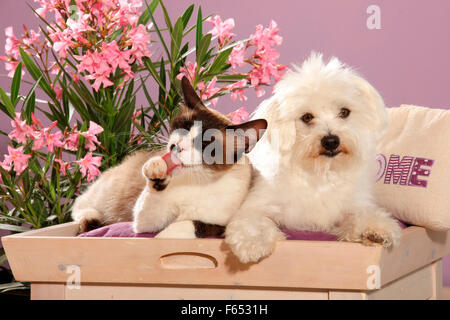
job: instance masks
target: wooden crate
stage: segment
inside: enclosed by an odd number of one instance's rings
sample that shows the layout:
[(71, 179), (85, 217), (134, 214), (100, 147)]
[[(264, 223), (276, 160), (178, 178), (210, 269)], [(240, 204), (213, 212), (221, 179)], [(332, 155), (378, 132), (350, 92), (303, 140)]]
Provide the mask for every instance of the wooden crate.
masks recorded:
[[(403, 231), (401, 242), (398, 247), (388, 250), (378, 245), (367, 247), (360, 244), (331, 241), (303, 241), (291, 240), (278, 242), (276, 250), (272, 255), (256, 264), (243, 265), (233, 256), (222, 239), (175, 240), (143, 238), (80, 238), (74, 237), (78, 226), (75, 222), (3, 237), (2, 241), (16, 280), (32, 282), (32, 299), (235, 299), (440, 299), (442, 287), (442, 257), (450, 252), (450, 233), (430, 231), (420, 227), (409, 227)], [(81, 286), (72, 285), (78, 274)], [(382, 289), (376, 289), (377, 282)]]

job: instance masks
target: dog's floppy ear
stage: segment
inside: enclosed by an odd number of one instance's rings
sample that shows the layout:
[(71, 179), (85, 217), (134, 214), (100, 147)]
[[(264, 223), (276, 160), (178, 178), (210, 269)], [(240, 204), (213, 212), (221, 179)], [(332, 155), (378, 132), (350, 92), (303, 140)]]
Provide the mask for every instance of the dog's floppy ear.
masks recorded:
[(368, 119), (368, 125), (371, 130), (380, 134), (388, 127), (389, 122), (384, 102), (381, 96), (375, 88), (364, 79), (358, 76), (355, 76), (355, 80), (357, 87), (361, 94), (365, 103), (363, 107), (368, 109), (368, 115), (370, 115), (370, 119)]
[(295, 119), (284, 119), (281, 111), (280, 104), (276, 97), (272, 95), (272, 97), (262, 102), (251, 118), (263, 118), (267, 120), (268, 126), (265, 135), (265, 139), (267, 139), (275, 150), (278, 150), (283, 153), (286, 152), (292, 152), (292, 148), (296, 140), (296, 136)]

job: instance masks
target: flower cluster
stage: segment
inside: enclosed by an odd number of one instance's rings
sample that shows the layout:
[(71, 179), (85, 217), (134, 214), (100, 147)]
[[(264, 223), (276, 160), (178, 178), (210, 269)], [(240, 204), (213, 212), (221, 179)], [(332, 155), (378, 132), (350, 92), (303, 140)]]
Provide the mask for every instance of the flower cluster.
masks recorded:
[(5, 68), (8, 72), (8, 77), (13, 77), (15, 71), (19, 63), (20, 54), (19, 50), (19, 46), (24, 47), (28, 47), (39, 40), (40, 34), (32, 30), (28, 39), (27, 34), (23, 35), (22, 40), (20, 40), (14, 36), (14, 28), (10, 26), (5, 29), (6, 41), (5, 48), (5, 52), (8, 56), (0, 56), (0, 60), (5, 61)]
[[(104, 88), (113, 85), (115, 81), (126, 81), (135, 77), (133, 70), (136, 66), (143, 66), (143, 57), (150, 57), (150, 34), (144, 25), (138, 24), (139, 10), (143, 5), (142, 0), (111, 0), (107, 1), (89, 0), (35, 0), (41, 5), (35, 12), (45, 19), (49, 12), (54, 14), (54, 22), (47, 25), (47, 34), (51, 41), (40, 42), (40, 33), (26, 30), (21, 40), (15, 37), (12, 27), (7, 28), (5, 32), (7, 37), (5, 48), (7, 56), (0, 58), (5, 60), (9, 76), (13, 75), (20, 59), (19, 47), (36, 56), (43, 61), (47, 61), (48, 51), (51, 47), (58, 54), (60, 59), (73, 58), (78, 74), (74, 74), (74, 81), (79, 81), (79, 74), (83, 75), (86, 80), (94, 81), (92, 86), (97, 92), (102, 84)], [(58, 72), (58, 65), (52, 61), (49, 68), (53, 73)]]
[[(256, 96), (260, 97), (266, 93), (262, 86), (271, 84), (272, 78), (276, 82), (280, 79), (282, 75), (281, 71), (285, 69), (286, 65), (280, 65), (277, 61), (279, 57), (279, 52), (274, 48), (282, 44), (282, 37), (278, 35), (279, 30), (275, 21), (271, 21), (268, 27), (264, 28), (262, 25), (258, 25), (254, 34), (250, 35), (249, 41), (235, 44), (228, 58), (227, 62), (231, 67), (233, 74), (239, 75), (238, 68), (248, 65), (252, 66), (247, 77), (228, 86), (224, 86), (220, 88), (216, 88), (217, 78), (215, 75), (207, 84), (202, 81), (196, 81), (197, 77), (205, 70), (203, 67), (197, 68), (197, 63), (187, 62), (185, 68), (180, 68), (180, 74), (176, 77), (180, 79), (184, 76), (188, 77), (192, 83), (196, 83), (202, 99), (209, 99), (214, 107), (217, 103), (218, 97), (221, 92), (231, 92), (231, 98), (234, 100), (246, 101), (247, 97), (245, 94), (246, 89), (251, 86), (255, 89)], [(217, 15), (205, 21), (209, 23), (214, 27), (209, 32), (213, 36), (217, 37), (219, 45), (219, 49), (223, 48), (230, 43), (235, 35), (231, 31), (235, 25), (234, 20), (230, 18), (224, 21)], [(230, 114), (232, 121), (238, 123), (247, 120), (248, 114), (244, 106)]]
[[(13, 129), (9, 134), (9, 138), (22, 145), (16, 148), (8, 146), (8, 153), (0, 164), (2, 168), (8, 171), (14, 170), (19, 175), (27, 168), (29, 159), (33, 156), (39, 156), (32, 151), (41, 151), (45, 146), (49, 153), (54, 153), (55, 157), (54, 161), (58, 163), (61, 174), (65, 176), (69, 168), (78, 164), (83, 177), (87, 176), (88, 183), (96, 178), (100, 173), (98, 168), (101, 163), (102, 156), (92, 157), (92, 151), (95, 151), (100, 143), (97, 138), (97, 135), (103, 132), (103, 128), (91, 120), (88, 130), (84, 132), (77, 131), (76, 127), (69, 132), (64, 133), (56, 129), (57, 121), (54, 122), (47, 127), (43, 126), (40, 120), (31, 112), (32, 120), (30, 126), (22, 118), (18, 112), (15, 117), (11, 122)], [(77, 161), (70, 162), (66, 162), (61, 158), (62, 154), (62, 148), (71, 151), (77, 151), (79, 147), (79, 138), (82, 135), (85, 139), (84, 148), (89, 151), (84, 158)], [(29, 143), (32, 145), (30, 154), (25, 153), (24, 148)]]

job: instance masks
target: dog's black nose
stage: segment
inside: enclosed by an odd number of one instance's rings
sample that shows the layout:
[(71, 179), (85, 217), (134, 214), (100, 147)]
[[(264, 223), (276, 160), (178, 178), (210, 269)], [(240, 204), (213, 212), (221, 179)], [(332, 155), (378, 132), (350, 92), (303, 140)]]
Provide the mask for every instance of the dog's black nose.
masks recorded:
[(333, 151), (339, 146), (340, 142), (340, 140), (338, 136), (334, 135), (326, 135), (328, 136), (324, 136), (321, 140), (321, 144), (325, 150), (326, 149), (328, 151)]

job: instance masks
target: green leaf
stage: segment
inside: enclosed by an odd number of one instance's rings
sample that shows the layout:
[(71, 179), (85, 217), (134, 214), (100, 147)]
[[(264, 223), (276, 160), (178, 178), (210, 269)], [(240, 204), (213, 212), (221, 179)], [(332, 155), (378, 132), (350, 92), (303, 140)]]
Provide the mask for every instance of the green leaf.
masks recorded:
[(183, 30), (184, 30), (189, 22), (190, 19), (192, 15), (194, 9), (194, 5), (190, 5), (192, 6), (189, 6), (187, 10), (186, 10), (182, 16), (183, 26)]
[(211, 34), (207, 34), (200, 40), (200, 44), (197, 48), (196, 62), (197, 60), (197, 67), (199, 70), (208, 55), (207, 54), (211, 41), (212, 36)]
[[(136, 97), (133, 97), (129, 102), (125, 104), (120, 108), (118, 113), (115, 118), (113, 130), (115, 131), (113, 132), (118, 132), (119, 134), (123, 134), (119, 131), (125, 126), (128, 126), (131, 122), (132, 116), (135, 109)], [(124, 130), (124, 133), (126, 133), (126, 130)]]
[(226, 63), (226, 62), (233, 49), (234, 48), (229, 48), (229, 49), (220, 53), (215, 59), (208, 70), (207, 74), (217, 74), (221, 72), (221, 70), (222, 72), (224, 67), (227, 68), (231, 65), (227, 64)]
[[(153, 23), (153, 25), (157, 33), (160, 40), (167, 55), (169, 60), (172, 61), (171, 56), (170, 58), (170, 53), (163, 37), (157, 24), (152, 11), (150, 9), (149, 11), (150, 17)], [(146, 1), (147, 8), (149, 8), (149, 6), (147, 0)]]
[(25, 107), (25, 117), (29, 124), (30, 122), (31, 124), (31, 115), (32, 111), (34, 114), (36, 98), (35, 95), (35, 91), (40, 82), (42, 78), (42, 75), (34, 84), (29, 92), (26, 97), (23, 103), (22, 108)]
[[(161, 125), (165, 130), (167, 133), (168, 131), (168, 129), (166, 125), (165, 124), (164, 120), (161, 116), (158, 109), (157, 110), (156, 106), (150, 96), (145, 86), (143, 86), (144, 93), (154, 114), (157, 118)], [(142, 79), (141, 80), (142, 82)]]
[(233, 74), (229, 75), (219, 75), (217, 76), (218, 82), (222, 83), (223, 82), (235, 82), (246, 78), (249, 76), (246, 74)]
[(166, 71), (164, 68), (163, 60), (161, 58), (160, 71), (160, 77), (161, 81), (164, 86), (162, 88), (160, 85), (159, 90), (159, 101), (161, 106), (164, 106), (166, 103), (166, 97), (165, 92), (168, 92), (164, 89), (166, 89)]
[[(56, 32), (56, 29), (45, 19), (37, 13), (36, 9), (34, 9), (31, 5), (27, 3), (27, 6), (34, 12), (36, 16), (50, 28), (55, 32)], [(57, 25), (62, 32), (62, 29), (57, 23), (56, 27)]]
[(174, 62), (175, 61), (176, 61), (180, 51), (180, 49), (183, 33), (183, 22), (181, 18), (179, 18), (176, 22), (172, 33), (171, 34), (171, 56)]
[(147, 5), (147, 7), (141, 15), (138, 20), (138, 25), (141, 24), (146, 25), (150, 19), (150, 12), (154, 13), (158, 5), (159, 1), (160, 0), (153, 0), (150, 5)]
[(21, 81), (22, 73), (22, 63), (19, 63), (17, 67), (16, 68), (12, 82), (11, 89), (11, 101), (14, 106), (16, 106), (19, 99), (18, 95), (19, 93)]
[(173, 31), (173, 27), (169, 16), (166, 8), (162, 0), (159, 1), (161, 8), (162, 8), (165, 21), (170, 33), (174, 32)]
[(0, 293), (4, 293), (8, 291), (22, 289), (29, 289), (29, 286), (26, 286), (24, 283), (20, 282), (12, 282), (10, 283), (0, 284)]
[(14, 119), (15, 115), (11, 115), (10, 113), (10, 109), (9, 111), (8, 109), (4, 104), (0, 102), (0, 109), (1, 111), (12, 119)]
[(43, 76), (40, 70), (29, 56), (23, 49), (19, 47), (20, 54), (23, 62), (31, 76), (36, 81), (41, 78), (42, 78), (40, 82), (39, 81), (39, 85), (44, 92), (57, 103), (55, 94), (54, 92), (47, 81)]
[[(76, 92), (72, 89), (68, 90), (70, 91), (65, 91), (65, 94), (67, 94), (70, 102), (75, 109), (80, 115), (83, 120), (86, 121), (90, 120), (89, 112), (87, 110), (83, 102), (79, 97)], [(90, 119), (94, 121), (96, 120)], [(65, 88), (62, 89), (65, 90)]]
[(35, 102), (36, 102), (35, 94), (33, 91), (29, 97), (27, 95), (27, 101), (26, 105), (24, 102), (25, 108), (25, 118), (27, 119), (28, 123), (31, 123), (31, 113), (34, 113), (35, 107), (36, 106)]
[[(144, 58), (143, 60), (144, 64), (149, 72), (150, 72), (155, 81), (157, 82), (160, 88), (163, 88), (167, 95), (168, 93), (156, 70), (156, 69), (153, 64), (149, 58)], [(145, 86), (144, 87), (145, 89)]]
[(1, 88), (0, 89), (0, 98), (3, 103), (4, 108), (5, 107), (8, 114), (11, 118), (15, 118), (15, 110), (14, 106), (5, 91)]
[(0, 224), (0, 228), (1, 230), (5, 230), (19, 232), (25, 232), (31, 230), (28, 228), (24, 228), (26, 227), (19, 226), (8, 224)]
[[(184, 33), (183, 36), (184, 37), (191, 33), (192, 31), (197, 29), (197, 21), (196, 24), (195, 24), (187, 29)], [(205, 17), (202, 17), (202, 22), (204, 22), (209, 18), (213, 16), (211, 15), (209, 15)]]
[(0, 266), (2, 266), (8, 261), (5, 253), (4, 248), (0, 248)]
[(123, 34), (124, 30), (124, 28), (122, 27), (120, 28), (112, 33), (112, 34), (107, 38), (111, 41), (115, 40), (119, 35)]
[(196, 32), (196, 49), (198, 50), (202, 36), (202, 13), (201, 6), (199, 6), (197, 15)]
[(18, 217), (7, 215), (9, 214), (0, 213), (0, 221), (10, 221), (18, 223), (25, 223), (27, 222), (23, 219)]

